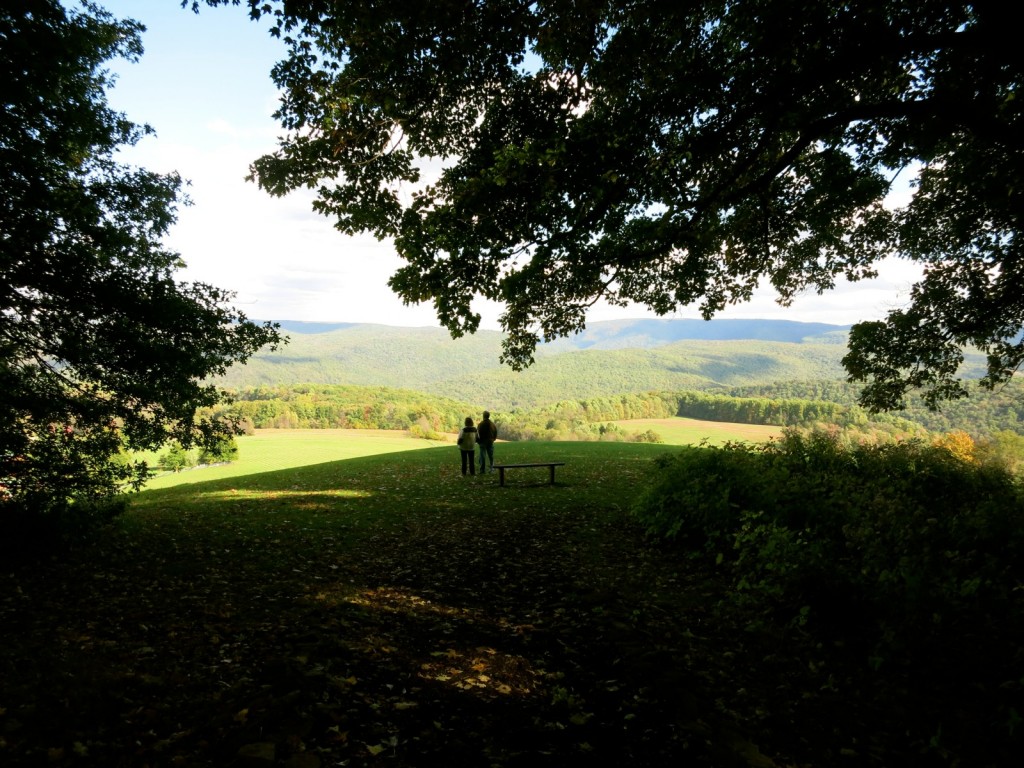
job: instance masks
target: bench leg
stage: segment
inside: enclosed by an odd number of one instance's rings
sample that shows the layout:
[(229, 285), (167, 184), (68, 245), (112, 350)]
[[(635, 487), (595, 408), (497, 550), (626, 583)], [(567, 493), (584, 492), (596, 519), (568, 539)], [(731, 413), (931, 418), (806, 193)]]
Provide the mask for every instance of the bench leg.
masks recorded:
[(550, 484), (554, 486), (555, 478), (555, 467), (556, 466), (552, 465), (549, 467), (550, 471)]
[(505, 467), (499, 467), (499, 487), (504, 486), (505, 478)]

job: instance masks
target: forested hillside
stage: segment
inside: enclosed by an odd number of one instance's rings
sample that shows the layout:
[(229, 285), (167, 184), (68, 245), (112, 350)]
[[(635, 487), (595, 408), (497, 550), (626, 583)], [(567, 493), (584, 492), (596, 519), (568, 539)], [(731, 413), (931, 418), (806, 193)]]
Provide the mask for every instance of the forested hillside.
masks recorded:
[(436, 392), (434, 383), (451, 377), (490, 368), (499, 368), (500, 334), (490, 330), (454, 341), (445, 330), (434, 328), (410, 328), (363, 324), (312, 333), (295, 332), (296, 324), (287, 324), (289, 344), (276, 352), (254, 355), (245, 366), (234, 366), (217, 382), (228, 388), (301, 384), (339, 384), (381, 386)]
[[(933, 411), (924, 406), (919, 399), (910, 398), (907, 410), (891, 412), (888, 416), (907, 419), (935, 432), (946, 432), (954, 430), (964, 430), (977, 434), (1005, 430), (1020, 431), (1024, 425), (1024, 384), (1016, 379), (992, 392), (975, 387), (970, 398), (944, 404), (941, 410)], [(720, 390), (721, 394), (742, 398), (793, 399), (830, 402), (851, 406), (855, 403), (859, 390), (855, 385), (842, 381), (786, 381), (759, 385), (730, 387)]]
[(652, 349), (627, 349), (603, 351), (580, 351), (542, 358), (527, 370), (517, 374), (503, 368), (486, 370), (471, 377), (461, 376), (437, 382), (432, 391), (458, 399), (480, 399), (490, 396), (489, 404), (499, 409), (534, 408), (562, 399), (583, 399), (622, 393), (637, 393), (656, 390), (705, 389), (724, 386), (764, 383), (791, 378), (811, 380), (842, 378), (843, 372), (840, 364), (843, 348), (837, 345), (742, 341), (707, 341), (687, 340)]
[(848, 326), (781, 320), (716, 319), (709, 321), (697, 319), (636, 319), (630, 320), (605, 321), (593, 323), (580, 333), (545, 344), (547, 350), (559, 350), (649, 348), (684, 340), (726, 341), (755, 340), (796, 343), (809, 342), (824, 342), (845, 343)]
[[(534, 408), (556, 401), (655, 390), (697, 389), (773, 382), (780, 379), (841, 379), (843, 346), (811, 335), (815, 342), (680, 338), (710, 333), (722, 337), (756, 331), (749, 323), (718, 329), (718, 321), (634, 321), (630, 323), (596, 323), (578, 338), (540, 347), (535, 365), (518, 374), (499, 362), (501, 334), (488, 330), (453, 341), (444, 329), (357, 325), (343, 326), (285, 323), (291, 342), (278, 352), (255, 355), (247, 365), (232, 368), (218, 383), (229, 388), (307, 384), (362, 385), (408, 389), (470, 402), (482, 402), (495, 409)], [(762, 322), (761, 336), (794, 339), (804, 330), (813, 335), (831, 327), (816, 324)], [(318, 332), (298, 332), (309, 325)]]
[[(229, 388), (307, 384), (379, 386), (406, 389), (476, 404), (496, 410), (536, 409), (555, 402), (630, 393), (766, 386), (782, 381), (821, 382), (846, 380), (841, 360), (845, 352), (844, 335), (838, 326), (780, 321), (732, 321), (642, 320), (595, 323), (578, 336), (540, 347), (535, 365), (519, 373), (499, 363), (501, 335), (492, 330), (455, 340), (439, 328), (404, 328), (376, 325), (283, 323), (292, 341), (278, 352), (256, 355), (247, 365), (234, 367), (217, 382)], [(984, 362), (979, 355), (971, 355), (964, 373), (977, 376)]]
[[(557, 401), (538, 408), (496, 412), (502, 440), (596, 440), (661, 441), (657, 433), (642, 429), (631, 431), (614, 422), (675, 417), (739, 424), (805, 427), (827, 424), (867, 434), (911, 435), (925, 432), (910, 412), (907, 418), (886, 414), (871, 416), (854, 404), (794, 397), (738, 396), (690, 390), (631, 393)], [(249, 388), (233, 392), (234, 404), (218, 408), (218, 413), (246, 428), (315, 429), (343, 428), (407, 430), (414, 436), (436, 438), (456, 432), (466, 416), (478, 416), (485, 406), (406, 390), (348, 385), (298, 385)], [(986, 433), (985, 425), (970, 423), (961, 427), (980, 435)]]

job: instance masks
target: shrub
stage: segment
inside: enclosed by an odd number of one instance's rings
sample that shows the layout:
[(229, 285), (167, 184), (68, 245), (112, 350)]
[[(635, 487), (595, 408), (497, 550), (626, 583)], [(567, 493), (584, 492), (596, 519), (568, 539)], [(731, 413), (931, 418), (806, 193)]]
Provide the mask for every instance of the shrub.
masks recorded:
[(766, 465), (762, 458), (763, 448), (741, 443), (730, 443), (723, 447), (686, 447), (674, 454), (666, 454), (655, 460), (655, 477), (635, 503), (635, 512), (651, 533), (678, 540), (700, 549), (721, 549), (739, 527), (741, 510), (763, 507), (767, 496), (778, 483), (766, 483), (762, 475)]
[(158, 461), (158, 465), (165, 471), (179, 472), (182, 470), (195, 465), (195, 461), (189, 452), (177, 441), (173, 441), (169, 446), (167, 451), (159, 456)]
[(447, 436), (429, 427), (418, 424), (412, 424), (408, 430), (408, 434), (413, 438), (437, 441), (444, 441)]
[[(690, 448), (658, 460), (653, 480), (637, 501), (634, 510), (649, 531), (687, 545), (692, 552), (709, 555), (721, 566), (734, 587), (718, 609), (739, 609), (756, 626), (809, 633), (818, 648), (822, 640), (839, 642), (854, 655), (853, 667), (892, 670), (892, 680), (912, 679), (949, 697), (949, 691), (985, 711), (971, 722), (983, 722), (982, 731), (958, 735), (963, 749), (1009, 751), (1024, 704), (1024, 620), (1024, 495), (1005, 463), (981, 461), (961, 434), (929, 444), (922, 441), (849, 446), (835, 432), (791, 433), (764, 447)], [(944, 739), (953, 739), (952, 730), (974, 726), (948, 721), (943, 726)]]
[(230, 435), (223, 435), (218, 437), (214, 445), (201, 448), (199, 454), (199, 464), (207, 464), (231, 462), (238, 458), (239, 449), (235, 437)]
[(1024, 578), (1024, 497), (1013, 475), (1000, 466), (978, 462), (959, 436), (930, 445), (919, 441), (873, 445), (844, 445), (837, 435), (824, 432), (801, 435), (790, 431), (779, 441), (758, 448), (735, 443), (721, 448), (691, 448), (657, 460), (654, 480), (637, 501), (634, 511), (650, 531), (711, 554), (732, 573), (734, 600), (765, 615), (797, 622), (810, 618), (823, 631), (857, 632), (869, 639), (880, 658), (933, 646), (948, 646), (955, 636), (966, 649), (989, 638), (1024, 634), (1024, 609), (1018, 597)]
[(652, 430), (649, 429), (643, 432), (632, 433), (631, 440), (634, 442), (643, 443), (662, 444), (664, 441), (660, 434)]

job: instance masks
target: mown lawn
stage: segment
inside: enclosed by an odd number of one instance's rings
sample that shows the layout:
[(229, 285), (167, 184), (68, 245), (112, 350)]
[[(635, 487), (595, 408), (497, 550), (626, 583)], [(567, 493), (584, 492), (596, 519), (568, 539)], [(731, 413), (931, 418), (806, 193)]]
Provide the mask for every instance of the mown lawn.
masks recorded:
[(775, 426), (717, 422), (677, 417), (672, 418), (627, 420), (615, 422), (629, 433), (642, 432), (650, 430), (658, 434), (666, 445), (698, 445), (704, 443), (711, 445), (721, 445), (727, 442), (762, 442), (781, 435), (783, 428)]
[(895, 723), (878, 722), (869, 694), (809, 687), (808, 665), (825, 664), (822, 654), (714, 614), (722, 593), (713, 570), (645, 538), (628, 511), (664, 446), (607, 443), (499, 444), (498, 461), (565, 461), (554, 486), (547, 485), (547, 470), (519, 470), (500, 488), (495, 474), (463, 479), (454, 446), (385, 453), (147, 490), (135, 497), (131, 511), (95, 541), (48, 559), (5, 568), (0, 575), (0, 764), (7, 766), (514, 766), (679, 766), (902, 765), (916, 753)]
[[(407, 433), (399, 431), (343, 429), (292, 430), (284, 429), (256, 430), (254, 435), (238, 436), (239, 460), (226, 465), (196, 468), (177, 473), (162, 473), (148, 482), (147, 489), (165, 488), (183, 483), (200, 482), (317, 464), (394, 452), (438, 447), (444, 443), (409, 437)], [(158, 452), (143, 457), (153, 466), (157, 466)]]
[[(414, 438), (402, 431), (342, 429), (309, 430), (261, 429), (250, 435), (239, 436), (237, 440), (240, 451), (238, 460), (228, 465), (195, 468), (177, 473), (161, 473), (149, 481), (147, 489), (167, 488), (184, 483), (204, 482), (238, 476), (311, 465), (385, 453), (440, 447), (446, 443)], [(616, 421), (628, 433), (652, 430), (660, 435), (666, 445), (710, 444), (719, 445), (732, 441), (761, 442), (781, 434), (781, 427), (724, 423), (681, 418)], [(159, 453), (155, 451), (143, 457), (156, 468)]]

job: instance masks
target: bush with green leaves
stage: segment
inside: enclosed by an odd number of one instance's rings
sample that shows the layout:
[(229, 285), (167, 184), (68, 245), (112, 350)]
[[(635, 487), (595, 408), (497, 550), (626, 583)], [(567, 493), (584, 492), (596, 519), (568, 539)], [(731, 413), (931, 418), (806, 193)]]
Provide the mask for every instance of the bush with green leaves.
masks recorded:
[(238, 459), (239, 449), (236, 439), (233, 435), (223, 435), (218, 437), (214, 444), (210, 446), (205, 446), (200, 449), (198, 460), (198, 464), (204, 464), (227, 463)]
[(656, 477), (635, 504), (636, 514), (652, 533), (683, 542), (694, 551), (709, 553), (732, 574), (735, 600), (774, 618), (815, 622), (819, 628), (847, 632), (854, 626), (885, 656), (935, 644), (946, 645), (956, 632), (967, 646), (987, 634), (1024, 633), (1024, 609), (1019, 598), (1024, 582), (1024, 492), (1006, 468), (957, 455), (943, 445), (912, 441), (848, 446), (835, 432), (787, 433), (783, 439), (760, 447), (741, 444), (686, 449), (658, 460)]
[(170, 472), (179, 472), (196, 464), (195, 460), (189, 451), (184, 448), (180, 442), (176, 441), (172, 441), (168, 447), (167, 451), (160, 455), (158, 459), (158, 464), (162, 470)]
[[(1018, 736), (1024, 699), (1024, 494), (1017, 478), (1000, 462), (985, 462), (959, 450), (956, 441), (847, 444), (837, 432), (790, 433), (772, 444), (690, 448), (659, 459), (653, 479), (634, 506), (636, 514), (652, 533), (677, 542), (722, 571), (732, 586), (718, 610), (739, 612), (754, 628), (812, 639), (809, 647), (845, 648), (844, 661), (855, 669), (873, 667), (899, 688), (907, 682), (958, 691), (968, 706), (986, 709), (992, 732), (959, 736), (962, 744), (990, 744), (997, 751)], [(955, 722), (940, 724), (945, 738), (954, 739)]]

